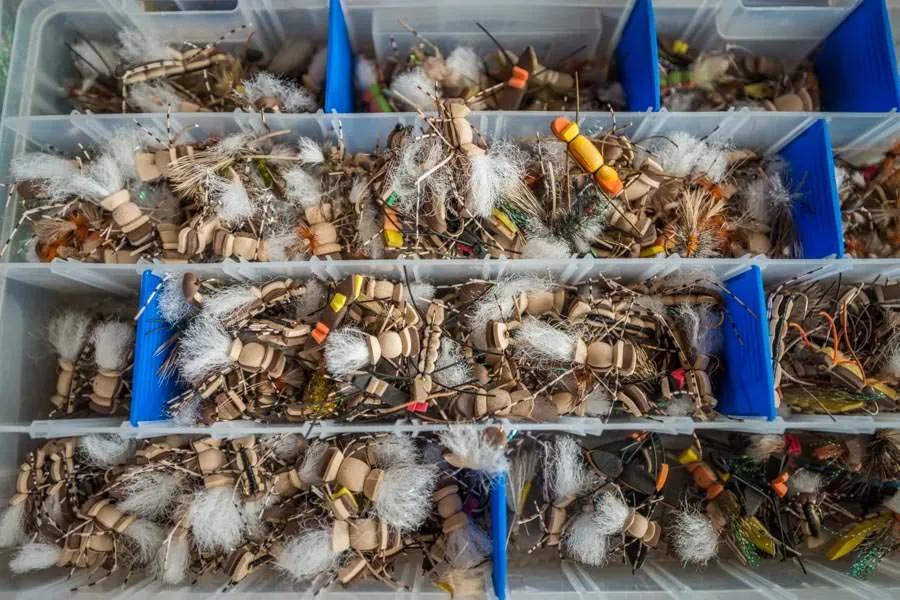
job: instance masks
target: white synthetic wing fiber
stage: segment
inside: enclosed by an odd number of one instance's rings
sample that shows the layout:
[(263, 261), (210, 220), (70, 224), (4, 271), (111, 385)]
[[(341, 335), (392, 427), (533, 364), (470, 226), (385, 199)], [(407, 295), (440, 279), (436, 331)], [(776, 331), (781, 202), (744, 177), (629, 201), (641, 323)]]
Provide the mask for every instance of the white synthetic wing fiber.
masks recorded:
[(124, 479), (120, 491), (121, 497), (116, 506), (123, 511), (141, 517), (151, 519), (160, 519), (168, 514), (174, 502), (185, 489), (185, 482), (182, 476), (162, 471), (147, 471), (133, 474)]
[(434, 93), (435, 85), (422, 69), (418, 67), (395, 77), (391, 83), (389, 91), (394, 93), (395, 97), (399, 99), (401, 104), (412, 109), (426, 111), (434, 109), (435, 102), (430, 94)]
[(295, 313), (298, 318), (305, 318), (322, 309), (326, 301), (328, 290), (324, 283), (319, 279), (315, 277), (311, 277), (304, 282), (305, 293), (295, 300)]
[(74, 175), (77, 169), (73, 161), (51, 154), (39, 152), (21, 154), (11, 160), (10, 167), (10, 173), (13, 181), (54, 180), (65, 180)]
[(361, 55), (356, 58), (355, 73), (355, 83), (358, 92), (365, 92), (372, 84), (376, 83), (376, 75), (374, 63), (369, 59)]
[(382, 469), (386, 469), (391, 467), (417, 464), (419, 457), (419, 452), (412, 437), (404, 434), (398, 434), (379, 437), (369, 443), (368, 450), (372, 458), (371, 466)]
[(685, 510), (677, 512), (673, 521), (665, 531), (670, 546), (676, 555), (685, 563), (704, 565), (717, 556), (719, 539), (719, 535), (710, 519), (696, 511)]
[(215, 292), (208, 294), (204, 303), (201, 317), (214, 322), (227, 321), (241, 313), (260, 300), (260, 294), (259, 289), (251, 285), (236, 285), (220, 289)]
[(514, 315), (515, 300), (523, 293), (540, 292), (551, 290), (553, 286), (548, 279), (529, 276), (511, 276), (499, 280), (474, 303), (470, 316), (470, 320), (473, 330), (482, 332), (490, 320), (510, 320)]
[(619, 494), (607, 491), (603, 493), (595, 505), (595, 511), (593, 514), (593, 520), (599, 532), (603, 535), (610, 536), (620, 533), (626, 525), (630, 512), (629, 506), (624, 501)]
[(94, 359), (98, 366), (109, 371), (121, 371), (128, 363), (133, 345), (134, 337), (134, 328), (131, 324), (120, 321), (113, 320), (99, 323), (94, 329), (92, 336), (92, 341), (94, 345)]
[(12, 559), (9, 564), (10, 570), (15, 574), (21, 574), (32, 571), (46, 569), (55, 566), (57, 562), (63, 554), (63, 550), (59, 547), (52, 544), (34, 542), (26, 544), (20, 548)]
[(745, 448), (745, 452), (747, 456), (757, 461), (762, 461), (767, 459), (773, 454), (783, 452), (785, 445), (783, 436), (775, 434), (769, 434), (765, 435), (750, 435), (749, 443)]
[(411, 301), (415, 303), (416, 307), (421, 311), (426, 311), (429, 304), (436, 294), (436, 289), (434, 285), (428, 282), (422, 281), (414, 281), (409, 284), (409, 296)]
[(528, 363), (557, 362), (564, 363), (571, 362), (575, 355), (577, 340), (575, 335), (560, 330), (548, 323), (531, 316), (524, 318), (519, 328), (515, 330), (513, 340), (515, 353)]
[(570, 257), (572, 253), (568, 245), (565, 241), (552, 237), (539, 237), (528, 240), (521, 254), (520, 258), (527, 259), (566, 259)]
[(26, 502), (21, 502), (16, 505), (9, 505), (4, 511), (0, 520), (0, 548), (6, 548), (22, 543), (27, 539), (24, 520), (25, 514)]
[(467, 46), (457, 46), (450, 54), (447, 58), (445, 63), (447, 68), (463, 77), (467, 86), (475, 86), (479, 85), (481, 78), (481, 68), (482, 62), (475, 50)]
[(79, 356), (88, 338), (91, 320), (87, 314), (77, 311), (67, 310), (52, 317), (48, 325), (48, 339), (56, 354), (65, 359), (74, 362)]
[(561, 502), (568, 499), (576, 498), (586, 491), (591, 484), (592, 480), (581, 456), (581, 448), (573, 437), (566, 435), (558, 435), (553, 444), (547, 448), (545, 458), (545, 470), (544, 474), (547, 480), (555, 502)]
[(568, 526), (562, 538), (563, 549), (573, 558), (577, 561), (592, 566), (601, 566), (606, 563), (609, 546), (609, 538), (599, 531), (592, 512), (584, 512), (577, 516)]
[(454, 569), (469, 569), (473, 568), (482, 562), (490, 555), (492, 547), (490, 538), (486, 532), (470, 521), (466, 526), (456, 530), (447, 535), (444, 550), (445, 561)]
[(297, 166), (290, 169), (283, 173), (286, 189), (286, 194), (288, 199), (303, 208), (313, 207), (321, 203), (322, 195), (321, 185), (319, 179), (310, 174), (301, 167)]
[(471, 370), (463, 355), (460, 344), (445, 336), (441, 341), (440, 350), (432, 377), (439, 384), (450, 388), (461, 386), (472, 379)]
[(521, 158), (521, 153), (514, 145), (500, 142), (493, 144), (486, 154), (482, 154), (470, 157), (471, 170), (469, 191), (473, 213), (484, 218), (490, 217), (497, 202), (503, 199), (504, 193), (511, 188), (514, 182), (518, 182), (522, 179), (524, 167)]
[(823, 483), (822, 476), (818, 473), (804, 468), (800, 468), (790, 475), (787, 483), (789, 492), (791, 495), (799, 493), (810, 494), (817, 494), (820, 490)]
[(243, 539), (244, 527), (244, 516), (236, 503), (240, 501), (230, 486), (222, 486), (198, 491), (188, 506), (185, 516), (185, 522), (190, 528), (192, 537), (199, 550), (205, 554), (217, 552), (230, 552), (240, 545)]
[(332, 533), (330, 527), (303, 531), (286, 542), (274, 564), (280, 570), (299, 583), (307, 581), (338, 567), (343, 553), (337, 553), (332, 550)]
[(181, 108), (182, 99), (171, 85), (163, 81), (142, 83), (127, 87), (128, 94), (127, 99), (128, 103), (142, 112), (150, 112), (165, 113), (169, 111), (176, 112)]
[(440, 441), (447, 450), (464, 459), (467, 467), (491, 475), (508, 471), (509, 465), (504, 446), (498, 446), (480, 429), (469, 426), (456, 426), (439, 434)]
[(160, 316), (172, 325), (179, 323), (190, 315), (193, 309), (184, 294), (181, 277), (171, 276), (164, 280), (158, 295), (158, 304)]
[(365, 333), (355, 328), (343, 328), (331, 333), (328, 337), (325, 345), (324, 356), (327, 370), (332, 377), (342, 378), (353, 372), (364, 368), (370, 364), (369, 350)]
[(319, 144), (310, 138), (301, 136), (298, 140), (298, 159), (301, 164), (321, 164), (325, 162), (325, 158), (322, 150)]
[(118, 34), (120, 46), (118, 54), (125, 63), (143, 63), (163, 59), (172, 58), (174, 54), (167, 45), (162, 37), (154, 37), (145, 32), (134, 29), (121, 29)]
[(163, 531), (159, 526), (152, 522), (144, 519), (137, 519), (128, 526), (123, 532), (130, 542), (135, 551), (135, 556), (139, 564), (146, 564), (151, 562), (156, 555), (164, 540), (164, 535)]
[(419, 528), (428, 517), (432, 509), (428, 502), (422, 502), (422, 498), (430, 498), (434, 491), (439, 471), (434, 465), (408, 464), (393, 466), (385, 470), (381, 491), (374, 503), (377, 515), (389, 525), (405, 532), (411, 532)]
[(78, 438), (78, 451), (82, 460), (93, 466), (104, 468), (122, 464), (133, 457), (136, 447), (135, 441), (115, 434), (93, 434)]
[(180, 538), (172, 534), (160, 548), (154, 566), (154, 572), (157, 578), (169, 585), (177, 585), (182, 583), (187, 579), (190, 562), (189, 543), (186, 537)]
[(226, 178), (210, 173), (207, 179), (209, 190), (209, 197), (216, 210), (216, 214), (227, 226), (236, 226), (253, 217), (257, 213), (257, 208), (240, 179)]
[(176, 360), (180, 374), (187, 382), (198, 383), (210, 375), (231, 366), (234, 362), (229, 353), (232, 343), (232, 339), (218, 323), (212, 319), (206, 318), (196, 318), (181, 336), (178, 347)]

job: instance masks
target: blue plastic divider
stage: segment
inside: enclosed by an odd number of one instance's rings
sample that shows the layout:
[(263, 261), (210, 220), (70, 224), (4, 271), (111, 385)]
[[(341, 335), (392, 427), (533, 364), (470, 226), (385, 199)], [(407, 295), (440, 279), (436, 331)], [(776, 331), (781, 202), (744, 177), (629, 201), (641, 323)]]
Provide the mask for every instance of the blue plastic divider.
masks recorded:
[(859, 6), (832, 32), (812, 55), (820, 85), (823, 110), (837, 112), (885, 112), (900, 108), (900, 84), (889, 18), (884, 0), (863, 0)]
[(730, 293), (725, 295), (725, 306), (728, 316), (723, 326), (723, 350), (724, 374), (719, 379), (718, 405), (717, 410), (721, 413), (734, 416), (775, 418), (774, 373), (769, 335), (765, 293), (760, 269), (754, 265), (748, 270), (727, 280), (724, 284)]
[(167, 418), (165, 410), (166, 402), (180, 392), (175, 378), (161, 379), (158, 373), (171, 352), (171, 347), (162, 352), (157, 352), (173, 334), (173, 328), (159, 315), (158, 290), (162, 278), (147, 270), (142, 274), (139, 298), (139, 306), (144, 309), (137, 321), (130, 420), (134, 426), (143, 421), (161, 420)]
[(626, 94), (627, 111), (660, 110), (660, 89), (657, 39), (654, 13), (651, 0), (636, 0), (622, 33), (614, 53), (620, 82)]
[(788, 165), (788, 182), (793, 196), (793, 215), (796, 232), (802, 248), (802, 258), (817, 259), (833, 256), (843, 258), (844, 246), (840, 205), (834, 173), (834, 165), (828, 125), (825, 120), (819, 119), (797, 136), (778, 153)]
[(500, 473), (493, 480), (490, 493), (492, 551), (492, 580), (496, 596), (500, 600), (505, 600), (507, 593), (506, 585), (507, 577), (507, 533), (508, 529), (507, 518), (507, 478), (505, 473)]
[(329, 9), (328, 39), (325, 96), (324, 108), (326, 113), (336, 112), (341, 113), (350, 113), (354, 111), (354, 106), (353, 55), (343, 9), (339, 0), (330, 0)]

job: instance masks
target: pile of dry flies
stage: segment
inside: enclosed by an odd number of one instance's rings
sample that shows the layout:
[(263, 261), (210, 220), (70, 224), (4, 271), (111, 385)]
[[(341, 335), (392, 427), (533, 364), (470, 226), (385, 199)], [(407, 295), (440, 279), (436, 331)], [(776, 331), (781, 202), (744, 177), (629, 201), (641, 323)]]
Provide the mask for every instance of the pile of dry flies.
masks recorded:
[(128, 413), (130, 397), (132, 356), (134, 341), (134, 328), (133, 323), (68, 309), (52, 317), (47, 327), (47, 339), (57, 359), (58, 373), (54, 394), (50, 398), (51, 409), (48, 416), (74, 416), (92, 413), (108, 415)]
[(238, 27), (214, 41), (200, 46), (187, 42), (173, 44), (150, 32), (127, 29), (120, 30), (116, 43), (89, 40), (82, 37), (69, 47), (78, 77), (67, 86), (73, 102), (79, 110), (97, 113), (140, 112), (149, 113), (213, 111), (228, 112), (235, 110), (294, 113), (317, 111), (324, 93), (326, 51), (305, 40), (289, 41), (270, 57), (252, 45), (252, 32), (242, 41), (232, 39), (245, 32), (246, 27)]
[(471, 258), (494, 257), (561, 259), (577, 255), (608, 257), (649, 257), (673, 254), (696, 258), (763, 254), (780, 258), (800, 255), (791, 214), (793, 200), (783, 163), (723, 143), (679, 132), (649, 140), (646, 147), (633, 142), (616, 127), (589, 137), (563, 116), (549, 124), (553, 137), (486, 143), (467, 120), (471, 110), (462, 102), (441, 102), (439, 116), (424, 116), (423, 133), (400, 125), (389, 134), (386, 147), (354, 154), (347, 151), (340, 128), (335, 143), (292, 138), (289, 131), (271, 131), (263, 126), (199, 144), (179, 143), (182, 132), (157, 135), (142, 127), (117, 131), (104, 150), (95, 153), (84, 150), (72, 159), (45, 153), (27, 153), (12, 160), (11, 171), (22, 206), (19, 226), (29, 220), (33, 234), (25, 249), (30, 260), (64, 259), (116, 263), (156, 260), (165, 262), (262, 261), (357, 258)]
[(202, 579), (230, 587), (262, 569), (316, 592), (336, 581), (345, 584), (364, 579), (379, 581), (399, 590), (407, 586), (393, 577), (394, 562), (419, 559), (428, 578), (442, 587), (458, 593), (483, 591), (484, 565), (490, 555), (490, 538), (482, 527), (490, 478), (507, 469), (505, 437), (499, 430), (473, 430), (462, 428), (425, 438), (359, 435), (308, 441), (295, 434), (222, 439), (173, 436), (137, 441), (104, 435), (49, 440), (27, 456), (19, 470), (14, 492), (0, 520), (0, 545), (19, 547), (9, 563), (13, 574), (64, 567), (80, 586), (94, 585), (107, 578), (125, 582), (136, 573), (147, 573), (166, 585), (184, 585)]
[(845, 246), (845, 253), (858, 258), (889, 258), (899, 256), (900, 242), (900, 170), (897, 165), (900, 143), (897, 143), (879, 160), (868, 165), (857, 166), (847, 161), (837, 159), (836, 178), (843, 219)]
[(740, 48), (700, 52), (683, 40), (659, 38), (660, 77), (663, 106), (674, 111), (718, 111), (744, 107), (755, 110), (807, 112), (820, 110), (820, 94), (817, 79), (811, 63), (805, 60), (791, 70), (778, 59), (754, 55)]
[(840, 280), (804, 282), (802, 277), (790, 280), (773, 291), (768, 300), (769, 328), (772, 339), (777, 397), (785, 408), (793, 412), (828, 414), (895, 412), (900, 408), (897, 389), (900, 384), (900, 285), (877, 283), (845, 283)]
[(687, 566), (702, 566), (726, 554), (755, 569), (766, 559), (792, 560), (803, 572), (805, 556), (832, 561), (853, 556), (844, 567), (853, 576), (864, 580), (880, 562), (900, 549), (900, 493), (897, 489), (900, 470), (900, 432), (886, 429), (873, 436), (843, 436), (807, 433), (779, 435), (707, 434), (703, 436), (667, 436), (646, 432), (577, 439), (564, 434), (536, 437), (525, 435), (511, 441), (508, 501), (512, 529), (511, 562), (527, 552), (542, 561), (551, 560), (549, 548), (558, 547), (561, 555), (593, 567), (621, 561), (638, 571), (647, 560), (671, 555)]
[(164, 376), (176, 377), (187, 389), (169, 402), (168, 411), (179, 422), (249, 419), (272, 422), (320, 419), (373, 420), (413, 415), (428, 421), (452, 422), (503, 416), (519, 420), (548, 421), (567, 414), (609, 417), (615, 414), (693, 416), (703, 420), (715, 414), (716, 402), (712, 382), (723, 366), (720, 350), (723, 333), (732, 323), (723, 301), (731, 294), (710, 275), (670, 276), (627, 287), (604, 279), (569, 286), (555, 284), (546, 277), (520, 276), (439, 286), (353, 275), (335, 283), (281, 279), (255, 285), (224, 286), (189, 275), (168, 277), (160, 285), (160, 317), (175, 327), (164, 349), (172, 348)]
[(766, 159), (749, 150), (679, 132), (652, 138), (644, 145), (633, 142), (616, 127), (588, 136), (564, 116), (549, 124), (554, 137), (486, 143), (466, 118), (471, 110), (460, 101), (440, 101), (437, 117), (422, 115), (428, 127), (418, 136), (409, 127), (396, 130), (390, 139), (385, 168), (372, 180), (370, 192), (383, 214), (384, 257), (413, 256), (424, 258), (499, 256), (530, 258), (567, 258), (575, 254), (608, 257), (649, 257), (672, 254), (698, 258), (763, 254), (774, 257), (794, 257), (800, 254), (791, 212), (793, 197), (783, 162)]
[(28, 220), (33, 234), (24, 247), (29, 260), (49, 261), (58, 258), (90, 262), (133, 263), (143, 259), (175, 263), (220, 261), (228, 258), (252, 261), (285, 261), (363, 255), (370, 240), (360, 240), (359, 231), (363, 226), (363, 185), (377, 161), (377, 155), (345, 153), (343, 142), (322, 145), (308, 138), (291, 136), (289, 131), (269, 131), (264, 125), (199, 144), (178, 142), (184, 131), (159, 135), (143, 127), (118, 130), (105, 147), (94, 152), (84, 149), (73, 158), (38, 152), (17, 156), (10, 169), (23, 210), (14, 234)]
[(584, 46), (548, 64), (533, 47), (506, 49), (481, 25), (477, 24), (498, 48), (482, 56), (470, 46), (456, 46), (446, 57), (439, 47), (401, 20), (401, 25), (414, 35), (418, 42), (403, 56), (393, 42), (394, 54), (379, 65), (361, 54), (356, 59), (355, 83), (363, 108), (371, 112), (418, 111), (433, 111), (440, 100), (460, 100), (472, 110), (516, 110), (563, 111), (576, 109), (580, 103), (583, 110), (620, 109), (626, 102), (620, 84), (609, 80), (610, 65), (600, 65), (582, 57)]

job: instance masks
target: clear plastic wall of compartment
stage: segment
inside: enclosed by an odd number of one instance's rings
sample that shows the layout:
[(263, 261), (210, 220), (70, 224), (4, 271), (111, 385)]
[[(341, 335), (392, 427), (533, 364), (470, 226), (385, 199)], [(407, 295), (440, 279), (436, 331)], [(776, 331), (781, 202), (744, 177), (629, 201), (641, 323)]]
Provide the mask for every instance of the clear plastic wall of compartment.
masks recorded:
[[(215, 41), (225, 35), (221, 45), (225, 50), (238, 48), (248, 41), (249, 31), (255, 32), (249, 41), (251, 47), (270, 57), (290, 38), (298, 36), (324, 45), (327, 37), (328, 10), (326, 0), (311, 0), (271, 4), (268, 0), (237, 0), (229, 10), (199, 10), (204, 6), (185, 4), (182, 10), (146, 12), (142, 4), (134, 0), (24, 0), (18, 13), (10, 65), (10, 85), (6, 86), (5, 116), (68, 114), (73, 108), (66, 86), (76, 82), (77, 75), (70, 46), (80, 40), (115, 44), (120, 29), (131, 28), (170, 42), (185, 42), (201, 45)], [(240, 30), (228, 35), (235, 28)]]
[(896, 109), (898, 105), (896, 66), (888, 14), (882, 0), (838, 0), (826, 3), (773, 3), (736, 0), (709, 0), (701, 2), (678, 0), (657, 0), (654, 4), (657, 34), (670, 39), (681, 39), (700, 51), (723, 49), (730, 47), (782, 60), (789, 69), (808, 57), (812, 58), (822, 94), (822, 111), (853, 111), (884, 112)]
[(543, 66), (552, 66), (561, 60), (575, 56), (593, 61), (595, 67), (605, 67), (614, 57), (618, 62), (618, 79), (625, 89), (628, 110), (643, 110), (658, 108), (658, 99), (654, 105), (652, 80), (655, 72), (655, 43), (652, 39), (652, 10), (648, 1), (600, 0), (566, 0), (555, 2), (502, 0), (488, 3), (476, 0), (442, 1), (395, 0), (390, 2), (375, 0), (346, 0), (343, 4), (353, 51), (375, 59), (380, 64), (394, 54), (393, 39), (401, 56), (417, 44), (415, 36), (400, 23), (402, 19), (447, 55), (457, 46), (471, 46), (482, 58), (497, 50), (495, 43), (478, 25), (482, 25), (508, 51), (518, 55), (528, 45), (533, 45)]

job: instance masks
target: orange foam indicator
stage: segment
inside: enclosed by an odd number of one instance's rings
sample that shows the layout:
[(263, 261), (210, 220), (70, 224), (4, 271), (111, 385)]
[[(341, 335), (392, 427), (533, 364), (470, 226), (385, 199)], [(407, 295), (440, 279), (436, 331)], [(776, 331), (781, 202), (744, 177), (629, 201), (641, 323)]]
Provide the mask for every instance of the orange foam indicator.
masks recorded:
[(585, 136), (581, 134), (578, 125), (567, 118), (562, 116), (555, 118), (551, 124), (551, 130), (556, 138), (566, 143), (568, 152), (584, 170), (592, 175), (597, 185), (608, 194), (614, 197), (620, 194), (625, 188), (615, 169), (605, 164), (604, 158), (598, 148)]
[(507, 83), (508, 86), (518, 89), (522, 89), (526, 86), (529, 75), (528, 71), (518, 66), (513, 66), (511, 76)]
[(312, 338), (319, 344), (323, 343), (327, 337), (330, 331), (329, 327), (322, 322), (318, 322), (315, 327), (311, 333)]

